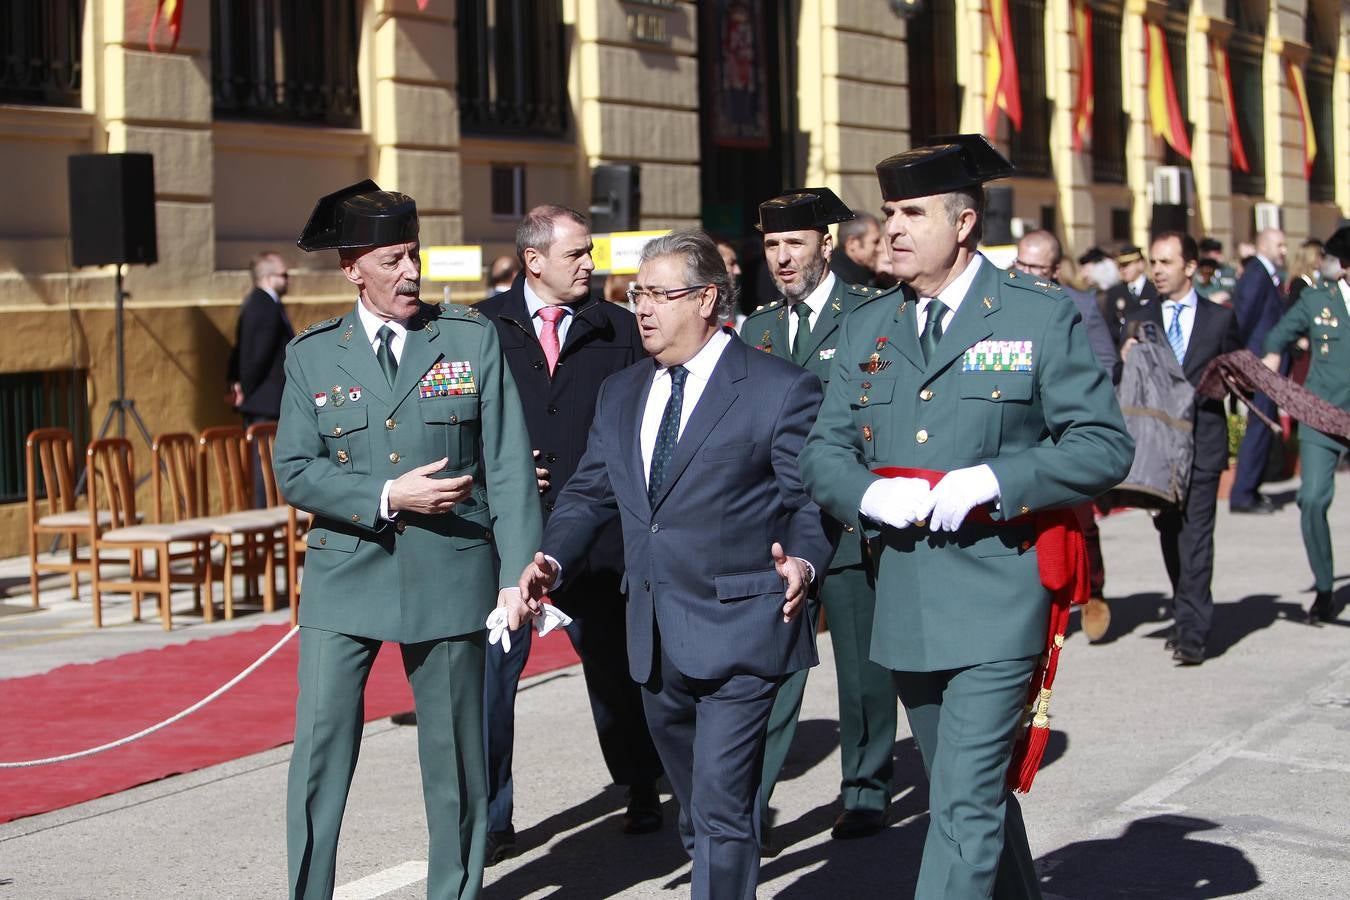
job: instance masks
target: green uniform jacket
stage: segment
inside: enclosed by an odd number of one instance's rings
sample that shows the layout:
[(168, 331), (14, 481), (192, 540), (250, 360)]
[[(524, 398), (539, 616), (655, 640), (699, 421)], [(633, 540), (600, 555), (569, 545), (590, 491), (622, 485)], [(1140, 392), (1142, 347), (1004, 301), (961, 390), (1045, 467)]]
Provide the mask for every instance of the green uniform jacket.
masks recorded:
[[(833, 369), (833, 360), (845, 315), (871, 298), (881, 293), (880, 289), (858, 285), (848, 285), (836, 275), (834, 286), (810, 334), (810, 356), (804, 365), (827, 386)], [(758, 308), (742, 322), (740, 333), (745, 341), (758, 349), (789, 361), (794, 361), (789, 338), (789, 307), (781, 298)], [(860, 540), (843, 536), (831, 561), (831, 569), (860, 565), (862, 561)], [(844, 527), (851, 533), (856, 534), (856, 529), (850, 525)]]
[[(933, 671), (1032, 656), (1044, 651), (1049, 598), (1039, 579), (1032, 522), (1021, 514), (1084, 502), (1117, 484), (1127, 473), (1134, 453), (1109, 379), (1093, 356), (1075, 306), (1052, 294), (1058, 289), (1023, 274), (1000, 270), (985, 259), (931, 359), (925, 364), (918, 340), (917, 304), (898, 288), (882, 293), (855, 310), (844, 322), (826, 398), (799, 460), (808, 492), (831, 516), (867, 528), (877, 566), (877, 607), (870, 658), (892, 670)], [(966, 523), (955, 535), (914, 527), (899, 530), (860, 520), (859, 505), (879, 466), (895, 466), (947, 471), (986, 463), (1002, 489), (994, 524)]]
[[(495, 329), (473, 309), (450, 305), (424, 308), (410, 324), (392, 391), (376, 360), (356, 312), (317, 324), (295, 338), (287, 349), (285, 390), (273, 457), (281, 491), (288, 502), (315, 515), (308, 539), (300, 625), (403, 644), (430, 640), (482, 630), (500, 587), (513, 586), (540, 543), (541, 516), (528, 436), (517, 389), (503, 361)], [(450, 460), (443, 476), (474, 475), (473, 495), (443, 516), (400, 512), (392, 522), (380, 518), (380, 497), (386, 481), (446, 456)], [(439, 395), (429, 384), (441, 383), (447, 395)]]
[[(1311, 360), (1305, 387), (1314, 394), (1344, 410), (1350, 411), (1350, 312), (1338, 284), (1330, 285), (1322, 284), (1302, 291), (1299, 297), (1267, 335), (1263, 347), (1264, 354), (1282, 352), (1298, 338), (1305, 335), (1309, 338)], [(1344, 449), (1343, 443), (1311, 428), (1300, 428), (1300, 439), (1338, 451)]]

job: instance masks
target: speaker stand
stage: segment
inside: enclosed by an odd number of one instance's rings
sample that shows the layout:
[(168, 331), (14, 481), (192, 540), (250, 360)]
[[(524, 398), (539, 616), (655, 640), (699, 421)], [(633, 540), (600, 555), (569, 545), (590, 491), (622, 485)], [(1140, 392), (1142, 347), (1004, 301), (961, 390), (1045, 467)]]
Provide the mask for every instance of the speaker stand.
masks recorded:
[(134, 399), (126, 397), (124, 341), (124, 296), (122, 265), (118, 263), (116, 267), (115, 286), (115, 341), (116, 363), (116, 395), (110, 402), (98, 433), (100, 439), (106, 437), (115, 416), (117, 423), (118, 436), (125, 439), (128, 415), (136, 426), (148, 449), (152, 448), (153, 441), (147, 428), (136, 408)]

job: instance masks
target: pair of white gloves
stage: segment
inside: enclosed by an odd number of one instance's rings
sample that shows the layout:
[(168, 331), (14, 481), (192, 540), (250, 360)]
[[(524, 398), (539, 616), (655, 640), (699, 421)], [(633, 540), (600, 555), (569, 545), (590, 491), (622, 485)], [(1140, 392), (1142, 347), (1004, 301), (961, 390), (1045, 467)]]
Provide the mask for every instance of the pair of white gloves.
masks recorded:
[(864, 492), (859, 511), (874, 520), (899, 529), (927, 522), (930, 531), (956, 531), (973, 508), (999, 499), (1001, 491), (996, 478), (989, 465), (982, 465), (950, 471), (933, 487), (922, 478), (884, 478), (875, 482)]
[[(509, 653), (511, 646), (510, 632), (507, 610), (503, 607), (496, 607), (489, 615), (485, 623), (489, 633), (489, 643), (495, 645), (500, 643), (504, 653)], [(570, 625), (572, 618), (552, 604), (540, 604), (540, 612), (533, 617), (532, 624), (538, 636), (543, 637), (555, 628)]]

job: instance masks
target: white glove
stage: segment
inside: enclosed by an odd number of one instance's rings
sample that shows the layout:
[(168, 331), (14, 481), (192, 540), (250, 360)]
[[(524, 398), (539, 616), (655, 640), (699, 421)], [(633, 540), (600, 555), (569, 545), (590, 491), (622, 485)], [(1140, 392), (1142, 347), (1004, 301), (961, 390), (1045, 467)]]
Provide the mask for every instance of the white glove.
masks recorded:
[(936, 532), (940, 530), (954, 532), (959, 528), (971, 510), (978, 506), (998, 499), (1001, 492), (996, 477), (987, 464), (948, 472), (931, 490), (928, 509), (924, 511), (930, 521), (930, 530)]
[(928, 482), (920, 478), (881, 478), (872, 483), (865, 492), (860, 503), (860, 512), (875, 521), (881, 522), (896, 528), (904, 528), (924, 519), (933, 504), (929, 501), (930, 489)]
[[(485, 623), (489, 631), (489, 643), (494, 645), (500, 642), (504, 653), (510, 653), (511, 643), (507, 611), (503, 606), (492, 610)], [(539, 612), (534, 616), (532, 624), (538, 636), (542, 637), (557, 627), (564, 627), (571, 624), (572, 618), (551, 604), (541, 604)]]

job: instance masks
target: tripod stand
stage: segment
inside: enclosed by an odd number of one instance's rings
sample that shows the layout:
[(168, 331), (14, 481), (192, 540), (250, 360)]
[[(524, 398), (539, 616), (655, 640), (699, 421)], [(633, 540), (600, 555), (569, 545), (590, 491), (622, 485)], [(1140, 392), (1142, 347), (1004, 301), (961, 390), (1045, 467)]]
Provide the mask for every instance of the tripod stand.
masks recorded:
[(115, 341), (116, 363), (116, 396), (109, 401), (109, 406), (98, 432), (99, 439), (106, 437), (115, 415), (118, 425), (118, 437), (125, 437), (128, 414), (140, 433), (148, 449), (152, 447), (153, 441), (145, 424), (136, 409), (134, 400), (126, 396), (125, 378), (124, 329), (124, 297), (122, 263), (116, 266), (115, 287)]

